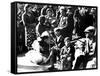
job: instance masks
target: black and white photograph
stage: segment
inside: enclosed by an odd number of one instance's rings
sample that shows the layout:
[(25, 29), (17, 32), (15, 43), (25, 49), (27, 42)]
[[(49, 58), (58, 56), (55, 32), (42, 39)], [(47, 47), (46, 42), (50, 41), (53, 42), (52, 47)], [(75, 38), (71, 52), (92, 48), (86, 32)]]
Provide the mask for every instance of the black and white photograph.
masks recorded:
[(15, 21), (15, 25), (13, 25), (13, 27), (15, 26), (15, 36), (15, 44), (16, 49), (12, 51), (15, 51), (15, 64), (17, 73), (26, 73), (30, 72), (34, 73), (43, 72), (52, 72), (65, 71), (69, 71), (84, 70), (97, 69), (98, 67), (98, 60), (97, 39), (98, 28), (97, 23), (97, 7), (95, 6), (87, 6), (75, 5), (59, 4), (39, 3), (17, 2), (15, 7), (13, 7), (17, 10), (15, 12), (16, 16)]

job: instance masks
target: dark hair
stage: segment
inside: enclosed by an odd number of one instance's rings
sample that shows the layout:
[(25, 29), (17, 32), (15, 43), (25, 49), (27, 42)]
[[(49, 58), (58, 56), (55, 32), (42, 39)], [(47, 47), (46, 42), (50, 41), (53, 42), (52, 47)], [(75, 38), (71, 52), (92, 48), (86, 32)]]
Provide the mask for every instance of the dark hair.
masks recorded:
[(27, 12), (29, 7), (33, 7), (31, 6), (33, 5), (30, 4), (26, 5), (25, 10)]
[(56, 29), (55, 27), (54, 32), (61, 32), (61, 29), (57, 28)]
[(45, 22), (46, 28), (47, 29), (51, 29), (51, 25), (50, 22)]
[(53, 9), (51, 8), (47, 8), (46, 13), (46, 15), (48, 11), (54, 12), (53, 11)]
[(39, 22), (44, 21), (45, 23), (45, 16), (41, 16), (38, 18), (38, 21), (41, 21)]
[(48, 36), (44, 36), (40, 38), (43, 40), (40, 41), (39, 42), (40, 46), (48, 45), (47, 44), (44, 40), (50, 38)]
[(43, 40), (44, 42), (44, 40), (50, 38), (48, 36), (44, 36), (40, 38)]

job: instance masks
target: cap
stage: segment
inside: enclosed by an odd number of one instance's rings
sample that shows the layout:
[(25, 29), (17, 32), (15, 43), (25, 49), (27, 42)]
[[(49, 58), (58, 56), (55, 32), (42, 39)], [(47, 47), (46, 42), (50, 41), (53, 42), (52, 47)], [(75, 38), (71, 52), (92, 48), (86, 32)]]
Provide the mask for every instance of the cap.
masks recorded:
[(62, 31), (61, 30), (60, 28), (56, 28), (55, 27), (54, 32), (58, 31)]
[(95, 27), (91, 26), (90, 26), (86, 28), (84, 32), (94, 32), (95, 31)]
[(44, 31), (41, 35), (41, 37), (48, 36), (49, 36), (49, 33), (46, 31)]
[(64, 42), (69, 41), (72, 39), (70, 37), (66, 37), (64, 40)]

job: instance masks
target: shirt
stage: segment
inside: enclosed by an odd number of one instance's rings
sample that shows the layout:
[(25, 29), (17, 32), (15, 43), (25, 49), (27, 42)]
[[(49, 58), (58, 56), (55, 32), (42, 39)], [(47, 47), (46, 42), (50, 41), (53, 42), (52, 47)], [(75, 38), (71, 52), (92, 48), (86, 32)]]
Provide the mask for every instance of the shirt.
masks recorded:
[(67, 17), (61, 17), (59, 24), (60, 25), (58, 26), (63, 28), (67, 26)]

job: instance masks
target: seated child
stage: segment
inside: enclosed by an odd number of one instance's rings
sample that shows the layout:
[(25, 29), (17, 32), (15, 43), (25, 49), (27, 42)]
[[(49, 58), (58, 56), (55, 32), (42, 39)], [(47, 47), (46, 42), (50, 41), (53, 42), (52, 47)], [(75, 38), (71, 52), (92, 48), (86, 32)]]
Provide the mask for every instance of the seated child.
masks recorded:
[(68, 37), (67, 36), (64, 40), (65, 44), (66, 45), (62, 47), (60, 54), (61, 58), (60, 56), (61, 60), (61, 70), (70, 70), (72, 67), (72, 62), (74, 59), (74, 54), (75, 50), (74, 47), (70, 42), (70, 38)]

